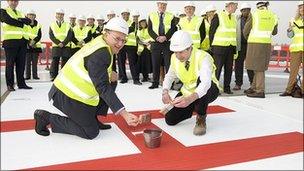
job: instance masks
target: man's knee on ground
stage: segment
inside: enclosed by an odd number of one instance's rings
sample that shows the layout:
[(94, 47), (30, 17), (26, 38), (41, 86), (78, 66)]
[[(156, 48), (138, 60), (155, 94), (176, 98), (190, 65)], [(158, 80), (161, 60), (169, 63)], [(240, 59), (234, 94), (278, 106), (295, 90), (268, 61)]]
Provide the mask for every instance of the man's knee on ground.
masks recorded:
[(172, 126), (177, 124), (179, 122), (177, 122), (166, 116), (165, 119), (165, 120), (167, 124), (168, 125)]
[(99, 135), (99, 131), (98, 127), (94, 128), (88, 128), (84, 129), (85, 135), (83, 138), (90, 140), (94, 139), (95, 138)]

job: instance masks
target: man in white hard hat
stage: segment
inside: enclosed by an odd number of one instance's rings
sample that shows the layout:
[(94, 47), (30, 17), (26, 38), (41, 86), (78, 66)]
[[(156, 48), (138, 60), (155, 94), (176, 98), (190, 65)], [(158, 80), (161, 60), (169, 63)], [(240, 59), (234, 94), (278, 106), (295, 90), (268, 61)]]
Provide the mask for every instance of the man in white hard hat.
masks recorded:
[(30, 24), (30, 20), (26, 18), (22, 12), (16, 9), (20, 1), (17, 0), (7, 0), (8, 6), (3, 9), (1, 7), (1, 28), (2, 26), (1, 35), (1, 40), (3, 40), (3, 44), (2, 46), (4, 49), (6, 58), (5, 77), (8, 91), (15, 91), (14, 86), (14, 67), (16, 66), (17, 85), (19, 89), (32, 89), (32, 87), (27, 86), (25, 82), (24, 75), (25, 64), (26, 48), (26, 44), (28, 40), (28, 35), (26, 34), (26, 30), (24, 26)]
[(191, 35), (193, 42), (193, 46), (197, 48), (200, 48), (200, 46), (206, 35), (205, 26), (205, 25), (202, 18), (198, 16), (195, 16), (195, 6), (194, 2), (190, 1), (187, 1), (184, 6), (184, 11), (186, 15), (186, 17), (180, 19), (179, 24), (181, 30), (186, 31)]
[(111, 19), (115, 17), (116, 17), (116, 15), (114, 11), (112, 10), (108, 10), (106, 14), (107, 18), (107, 22), (105, 24)]
[[(251, 7), (248, 3), (242, 3), (240, 9), (241, 15), (237, 16), (237, 45), (236, 47), (238, 52), (235, 61), (234, 71), (235, 73), (235, 85), (233, 88), (233, 90), (238, 91), (236, 90), (241, 90), (241, 86), (243, 85), (243, 78), (244, 62), (246, 57), (247, 49), (247, 41), (244, 36), (243, 32), (245, 24), (249, 15), (250, 15)], [(247, 73), (250, 84), (252, 84), (254, 74), (252, 70), (247, 70)]]
[(96, 30), (96, 35), (93, 37), (96, 37), (102, 34), (105, 23), (104, 24), (105, 20), (103, 16), (104, 15), (99, 15), (96, 19), (97, 20), (97, 24), (98, 26)]
[[(130, 43), (130, 40), (128, 40), (128, 42), (126, 44), (117, 55), (118, 70), (120, 82), (121, 83), (123, 84), (128, 82), (128, 80), (126, 72), (126, 67), (127, 51), (126, 45)], [(130, 28), (132, 22), (130, 19), (130, 10), (128, 8), (124, 8), (121, 12), (121, 16), (128, 24)], [(131, 32), (129, 27), (129, 29), (130, 34)], [(132, 31), (134, 31), (133, 29)]]
[(73, 55), (82, 47), (87, 43), (92, 40), (92, 35), (91, 28), (85, 25), (86, 23), (86, 18), (84, 15), (80, 15), (77, 20), (78, 23), (77, 24), (73, 29), (73, 34), (71, 50), (71, 54)]
[(128, 25), (122, 18), (113, 18), (105, 26), (105, 33), (101, 36), (99, 36), (79, 50), (69, 61), (55, 80), (53, 85), (49, 93), (49, 99), (53, 99), (53, 105), (67, 116), (62, 116), (50, 113), (44, 110), (36, 110), (34, 113), (34, 117), (36, 121), (35, 130), (37, 134), (44, 136), (48, 136), (50, 132), (47, 127), (49, 125), (54, 133), (72, 134), (87, 139), (93, 139), (99, 135), (100, 129), (110, 129), (111, 125), (105, 125), (98, 121), (97, 114), (101, 114), (106, 115), (109, 107), (115, 114), (124, 118), (128, 125), (135, 126), (139, 124), (140, 122), (137, 116), (127, 112), (124, 106), (118, 98), (111, 85), (112, 82), (117, 80), (117, 74), (112, 71), (113, 54), (117, 54), (124, 45), (128, 34)]
[(76, 15), (72, 13), (69, 15), (69, 19), (71, 28), (73, 28), (76, 24)]
[(257, 98), (265, 98), (265, 72), (268, 68), (271, 53), (271, 49), (272, 37), (277, 34), (277, 30), (278, 20), (277, 16), (270, 10), (268, 9), (269, 3), (268, 1), (258, 1), (256, 5), (257, 7), (256, 11), (251, 15), (250, 14), (248, 18), (243, 31), (245, 38), (249, 38), (247, 40), (248, 43), (246, 57), (246, 69), (254, 70), (254, 75), (253, 82), (250, 87), (246, 92), (248, 97)]
[(210, 47), (209, 33), (210, 27), (211, 22), (213, 18), (216, 13), (216, 8), (215, 6), (210, 4), (210, 5), (207, 6), (205, 10), (206, 15), (204, 19), (203, 20), (205, 26), (205, 30), (206, 34), (205, 38), (201, 44), (201, 49), (205, 51), (206, 51), (211, 54)]
[(98, 25), (95, 24), (95, 16), (93, 14), (89, 14), (87, 18), (87, 27), (90, 27), (91, 28), (91, 32), (93, 36), (92, 38), (95, 38), (96, 32), (96, 28), (97, 30)]
[(221, 71), (223, 67), (225, 68), (224, 73), (224, 93), (229, 94), (233, 94), (230, 87), (232, 73), (233, 63), (233, 58), (236, 53), (236, 18), (234, 14), (237, 8), (238, 4), (236, 1), (225, 1), (225, 10), (221, 11), (214, 15), (213, 19), (212, 19), (210, 27), (209, 36), (212, 54), (215, 64), (217, 68), (216, 73), (217, 79), (220, 80)]
[(152, 65), (153, 67), (153, 82), (149, 89), (154, 89), (159, 87), (160, 73), (160, 69), (162, 61), (163, 61), (166, 73), (168, 71), (170, 64), (170, 59), (171, 53), (169, 47), (170, 43), (169, 41), (174, 32), (177, 30), (174, 20), (174, 15), (166, 11), (167, 5), (167, 1), (157, 1), (157, 6), (158, 10), (149, 14), (148, 26), (148, 30), (149, 34), (153, 39), (153, 41), (151, 44)]
[(56, 77), (58, 75), (59, 65), (60, 57), (61, 59), (61, 68), (64, 68), (63, 67), (70, 57), (71, 56), (70, 49), (70, 42), (73, 36), (73, 33), (71, 27), (69, 23), (64, 21), (64, 14), (65, 14), (63, 9), (57, 9), (56, 12), (56, 21), (52, 22), (50, 26), (49, 33), (50, 38), (52, 42), (52, 59), (50, 71), (51, 80), (53, 81)]
[(27, 45), (26, 64), (26, 73), (25, 79), (27, 80), (31, 78), (31, 70), (32, 72), (32, 77), (37, 80), (41, 78), (38, 77), (37, 70), (38, 59), (39, 53), (43, 52), (42, 51), (41, 46), (41, 42), (40, 42), (42, 34), (41, 33), (41, 26), (36, 19), (36, 12), (33, 10), (29, 10), (31, 11), (27, 12), (27, 19), (28, 17), (31, 21), (30, 25), (28, 26), (27, 27), (27, 31), (29, 38), (28, 47)]
[[(219, 92), (218, 85), (218, 81), (215, 76), (215, 66), (212, 57), (206, 52), (193, 47), (193, 43), (190, 33), (180, 30), (173, 34), (171, 39), (170, 50), (174, 52), (171, 57), (171, 64), (168, 72), (165, 77), (163, 84), (162, 100), (164, 104), (171, 104), (174, 106), (165, 116), (165, 120), (168, 125), (176, 125), (182, 121), (192, 117), (193, 112), (197, 113), (196, 123), (192, 133), (198, 136), (206, 134), (206, 113), (208, 104), (214, 101), (218, 96)], [(184, 85), (174, 99), (168, 94), (172, 83), (177, 77)]]

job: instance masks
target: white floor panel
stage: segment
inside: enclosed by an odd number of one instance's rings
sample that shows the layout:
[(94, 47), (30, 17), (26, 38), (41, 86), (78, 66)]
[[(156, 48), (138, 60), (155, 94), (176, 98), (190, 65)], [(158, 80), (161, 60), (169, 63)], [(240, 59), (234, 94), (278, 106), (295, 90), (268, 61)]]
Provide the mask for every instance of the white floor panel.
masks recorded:
[(111, 124), (113, 129), (101, 131), (98, 137), (93, 140), (86, 140), (72, 135), (56, 134), (52, 134), (47, 137), (43, 137), (36, 134), (34, 130), (10, 132), (1, 133), (1, 169), (6, 170), (11, 170), (28, 168), (58, 164), (65, 163), (88, 160), (103, 158), (126, 155), (140, 153), (139, 150), (115, 124)]
[(209, 170), (303, 170), (303, 158), (304, 152), (299, 152), (301, 153), (296, 153), (282, 156), (269, 158), (265, 159), (242, 163), (230, 165), (219, 167), (208, 169)]
[[(202, 136), (194, 136), (192, 132), (195, 124), (195, 117), (184, 121), (174, 126), (169, 126), (166, 124), (164, 119), (157, 119), (153, 120), (154, 125), (155, 124), (173, 137), (181, 143), (186, 146), (193, 146), (213, 143), (225, 141), (235, 140), (268, 135), (291, 132), (295, 131), (302, 132), (303, 128), (302, 124), (297, 122), (279, 117), (271, 113), (247, 107), (241, 104), (238, 104), (238, 109), (234, 112), (218, 114), (212, 114), (207, 117), (207, 131), (206, 135)], [(233, 101), (230, 105), (231, 109), (233, 109)]]

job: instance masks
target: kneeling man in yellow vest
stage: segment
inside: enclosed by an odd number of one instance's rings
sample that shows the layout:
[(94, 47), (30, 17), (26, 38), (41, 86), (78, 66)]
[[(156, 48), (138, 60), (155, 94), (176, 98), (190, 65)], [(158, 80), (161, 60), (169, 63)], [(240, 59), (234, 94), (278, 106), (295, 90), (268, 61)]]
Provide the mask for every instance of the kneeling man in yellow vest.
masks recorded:
[(102, 114), (106, 115), (109, 107), (117, 115), (121, 115), (130, 126), (136, 126), (141, 122), (138, 117), (126, 111), (124, 106), (115, 93), (115, 89), (112, 83), (117, 81), (117, 74), (112, 70), (113, 58), (113, 54), (117, 54), (126, 42), (126, 37), (128, 33), (128, 25), (122, 18), (114, 18), (109, 21), (105, 27), (105, 33), (99, 36), (87, 44), (82, 48), (68, 61), (54, 81), (54, 84), (49, 93), (49, 99), (53, 99), (53, 105), (68, 116), (62, 116), (43, 110), (35, 110), (34, 117), (36, 121), (35, 130), (37, 134), (47, 137), (50, 133), (47, 127), (49, 125), (54, 133), (72, 134), (87, 139), (93, 139), (98, 136), (100, 129), (111, 129), (110, 125), (103, 124), (97, 120), (97, 114)]
[[(215, 66), (213, 63), (213, 59), (207, 52), (197, 49), (192, 46), (193, 44), (190, 34), (184, 31), (179, 30), (173, 34), (171, 39), (170, 50), (174, 52), (171, 57), (171, 64), (168, 72), (165, 76), (163, 87), (162, 100), (165, 105), (171, 103), (173, 107), (165, 116), (165, 120), (168, 125), (175, 125), (184, 120), (192, 117), (193, 112), (197, 114), (196, 120), (196, 124), (193, 131), (193, 135), (204, 135), (206, 132), (206, 113), (208, 104), (214, 101), (218, 97), (219, 91), (219, 83), (215, 75)], [(169, 94), (169, 90), (173, 82), (177, 77), (184, 85), (174, 99), (171, 98)]]

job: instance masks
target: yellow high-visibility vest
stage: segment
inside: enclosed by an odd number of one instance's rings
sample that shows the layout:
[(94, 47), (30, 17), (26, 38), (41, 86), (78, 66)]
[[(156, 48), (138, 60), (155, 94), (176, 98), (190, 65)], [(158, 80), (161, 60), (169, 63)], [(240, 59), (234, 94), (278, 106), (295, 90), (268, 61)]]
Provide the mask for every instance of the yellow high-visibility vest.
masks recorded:
[[(137, 35), (138, 37), (141, 41), (146, 43), (150, 41), (154, 41), (153, 40), (150, 35), (149, 36), (148, 30), (147, 28), (143, 28), (145, 29), (138, 30)], [(137, 53), (139, 54), (144, 50), (144, 46), (139, 44), (138, 43), (138, 48)]]
[(204, 20), (205, 26), (205, 30), (206, 34), (205, 38), (201, 44), (201, 49), (205, 51), (209, 50), (210, 48), (210, 41), (209, 36), (210, 24), (207, 20), (207, 19)]
[[(303, 38), (304, 34), (303, 36), (304, 29), (300, 29), (296, 26), (294, 26), (293, 28), (294, 34), (294, 38), (293, 36), (292, 41), (289, 48), (290, 52), (295, 52), (304, 51), (303, 48), (304, 48), (303, 41), (304, 41)], [(304, 27), (303, 21), (304, 20), (300, 18), (294, 21), (299, 27)]]
[[(66, 22), (64, 22), (60, 25), (62, 26), (60, 28), (56, 22), (54, 22), (51, 24), (51, 28), (56, 39), (57, 39), (62, 42), (63, 41), (65, 40), (67, 36), (70, 29), (70, 24)], [(58, 47), (58, 45), (53, 42), (52, 45), (52, 47)]]
[(182, 89), (181, 87), (181, 92), (184, 96), (188, 96), (195, 92), (197, 86), (197, 82), (199, 78), (199, 72), (201, 68), (201, 64), (204, 59), (207, 58), (212, 66), (212, 77), (211, 79), (217, 86), (219, 89), (219, 82), (216, 77), (215, 73), (216, 67), (214, 64), (213, 59), (207, 52), (194, 48), (193, 48), (190, 59), (190, 63), (189, 68), (190, 69), (186, 70), (184, 62), (179, 61), (174, 53), (172, 54), (171, 61), (171, 66), (179, 79), (183, 84)]
[(235, 15), (231, 14), (231, 18), (230, 20), (228, 12), (224, 11), (222, 11), (218, 13), (219, 21), (219, 25), (214, 36), (214, 38), (212, 44), (212, 45), (221, 46), (228, 46), (233, 45), (231, 46), (236, 46), (236, 19)]
[[(76, 25), (73, 29), (74, 35), (77, 40), (80, 41), (84, 40), (88, 35), (88, 34), (91, 29), (90, 27), (85, 26), (82, 28), (79, 27), (79, 25)], [(79, 45), (75, 45), (72, 41), (71, 44), (71, 48), (81, 48), (81, 46)]]
[[(135, 33), (136, 31), (135, 29), (134, 31), (128, 34), (127, 41), (125, 44), (125, 45), (130, 46), (137, 46), (136, 37)], [(133, 22), (131, 21), (133, 20), (129, 20), (127, 21), (129, 28), (131, 26)]]
[[(1, 24), (2, 28), (1, 35), (2, 33), (1, 39), (2, 41), (7, 40), (17, 39), (21, 39), (23, 38), (29, 40), (29, 38), (27, 32), (27, 25), (23, 25), (25, 26), (23, 28), (14, 26), (4, 23)], [(10, 8), (9, 7), (5, 9), (8, 15), (12, 18), (17, 20), (20, 18), (24, 18), (25, 16), (20, 11), (16, 10), (16, 13)]]
[(277, 23), (277, 18), (275, 14), (269, 10), (265, 9), (258, 9), (253, 13), (252, 18), (252, 28), (249, 35), (248, 39), (248, 43), (271, 43), (272, 32), (274, 28)]
[(109, 84), (110, 82), (110, 77), (112, 70), (113, 55), (111, 52), (110, 48), (103, 39), (101, 35), (96, 38), (87, 44), (77, 52), (70, 58), (54, 81), (54, 85), (67, 96), (73, 99), (88, 105), (95, 106), (99, 105), (99, 95), (89, 76), (88, 72), (85, 68), (84, 63), (84, 59), (99, 49), (106, 47), (111, 55), (111, 60), (110, 64), (107, 69), (108, 74), (109, 78)]
[[(152, 28), (154, 32), (158, 35), (159, 35), (159, 14), (157, 12), (154, 12), (150, 13), (149, 17), (152, 23)], [(164, 22), (165, 35), (168, 32), (171, 27), (171, 22), (174, 17), (173, 14), (169, 13), (170, 12), (165, 12), (164, 15), (163, 24)]]
[[(29, 39), (33, 40), (34, 39), (38, 36), (39, 28), (40, 30), (42, 26), (39, 24), (38, 25), (33, 27), (29, 26), (27, 26), (27, 32)], [(41, 47), (41, 43), (40, 41), (36, 43), (35, 46), (37, 48), (41, 48), (42, 46)]]
[(193, 17), (192, 17), (190, 21), (186, 18), (188, 17), (184, 17), (180, 19), (179, 24), (181, 28), (181, 30), (188, 32), (191, 36), (192, 37), (193, 45), (196, 48), (200, 48), (201, 39), (200, 34), (200, 30), (199, 30), (203, 20), (202, 19), (201, 17), (195, 16)]

